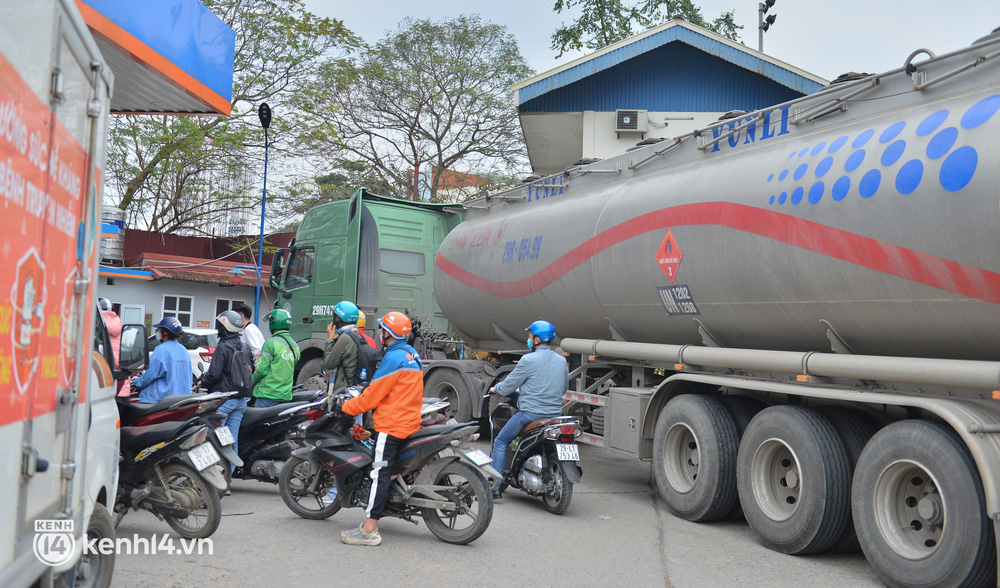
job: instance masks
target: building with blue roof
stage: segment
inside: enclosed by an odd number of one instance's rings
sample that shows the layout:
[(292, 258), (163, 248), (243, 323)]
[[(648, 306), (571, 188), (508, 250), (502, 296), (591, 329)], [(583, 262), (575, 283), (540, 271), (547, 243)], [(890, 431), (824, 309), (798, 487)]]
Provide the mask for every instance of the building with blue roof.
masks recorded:
[(717, 121), (722, 114), (736, 110), (752, 111), (813, 93), (827, 85), (828, 81), (686, 21), (675, 19), (515, 85), (513, 89), (531, 164), (535, 173), (547, 175), (559, 172), (583, 158), (605, 158), (619, 155), (643, 139), (658, 137), (668, 138), (686, 134)]

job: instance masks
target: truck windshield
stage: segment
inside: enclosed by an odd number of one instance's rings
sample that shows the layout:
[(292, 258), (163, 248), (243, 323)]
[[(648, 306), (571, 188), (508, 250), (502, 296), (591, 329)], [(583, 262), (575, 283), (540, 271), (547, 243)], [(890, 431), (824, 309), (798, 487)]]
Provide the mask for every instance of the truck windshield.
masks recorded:
[(315, 255), (313, 248), (305, 248), (295, 250), (289, 262), (286, 272), (285, 286), (289, 289), (298, 288), (310, 284), (312, 280)]

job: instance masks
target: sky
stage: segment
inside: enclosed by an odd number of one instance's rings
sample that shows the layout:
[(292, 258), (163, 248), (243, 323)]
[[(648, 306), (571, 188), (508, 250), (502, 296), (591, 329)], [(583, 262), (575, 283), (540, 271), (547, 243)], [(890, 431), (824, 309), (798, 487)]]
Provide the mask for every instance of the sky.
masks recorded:
[[(764, 51), (771, 56), (805, 71), (830, 80), (847, 71), (878, 73), (901, 67), (912, 51), (924, 47), (940, 55), (964, 47), (1000, 26), (1000, 0), (778, 0), (769, 12), (778, 15), (774, 25), (764, 36)], [(561, 24), (574, 19), (575, 12), (554, 13), (552, 0), (366, 0), (305, 0), (306, 8), (315, 14), (343, 20), (348, 28), (370, 43), (381, 39), (407, 16), (437, 20), (462, 14), (478, 14), (486, 21), (506, 26), (517, 42), (529, 65), (539, 74), (564, 64), (585, 53), (566, 54), (558, 60), (550, 46), (552, 33)], [(749, 48), (757, 49), (758, 2), (749, 0), (694, 0), (709, 21), (724, 11), (735, 10), (736, 23), (743, 25), (742, 40)]]

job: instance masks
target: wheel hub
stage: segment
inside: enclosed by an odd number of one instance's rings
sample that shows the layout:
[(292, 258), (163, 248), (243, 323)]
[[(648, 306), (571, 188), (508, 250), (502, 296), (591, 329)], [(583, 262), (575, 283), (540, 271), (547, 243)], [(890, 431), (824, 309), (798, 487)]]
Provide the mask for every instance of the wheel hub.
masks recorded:
[(801, 477), (797, 458), (791, 448), (779, 439), (773, 438), (762, 443), (754, 453), (751, 469), (751, 481), (754, 497), (762, 512), (769, 518), (777, 522), (785, 521), (791, 518), (797, 510), (801, 491)]
[(690, 427), (683, 423), (677, 423), (670, 428), (665, 438), (663, 455), (665, 470), (668, 482), (673, 489), (679, 493), (687, 493), (693, 490), (696, 484), (700, 468), (700, 453), (698, 441)]
[(928, 557), (936, 551), (942, 537), (946, 520), (947, 505), (944, 497), (940, 494), (938, 485), (928, 469), (919, 463), (907, 460), (901, 460), (891, 464), (882, 471), (874, 487), (875, 504), (880, 505), (875, 514), (879, 531), (894, 551), (904, 558), (918, 560)]

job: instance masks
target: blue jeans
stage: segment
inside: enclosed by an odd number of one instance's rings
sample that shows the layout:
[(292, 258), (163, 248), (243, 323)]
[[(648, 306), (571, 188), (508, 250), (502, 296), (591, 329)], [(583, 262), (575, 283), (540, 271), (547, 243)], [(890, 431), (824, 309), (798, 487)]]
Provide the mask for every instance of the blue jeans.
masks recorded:
[(275, 400), (263, 398), (256, 398), (255, 403), (255, 408), (267, 408), (275, 406), (284, 402)]
[(492, 464), (495, 469), (503, 474), (506, 467), (506, 451), (511, 442), (520, 435), (525, 426), (534, 421), (546, 418), (552, 418), (560, 415), (538, 415), (522, 411), (519, 411), (512, 416), (510, 420), (506, 423), (493, 443), (492, 454), (493, 462)]
[[(238, 454), (238, 445), (239, 429), (247, 406), (248, 398), (237, 398), (228, 400), (216, 410), (227, 415), (222, 424), (230, 430), (234, 439), (233, 450)], [(235, 470), (235, 464), (231, 464), (231, 470)]]

